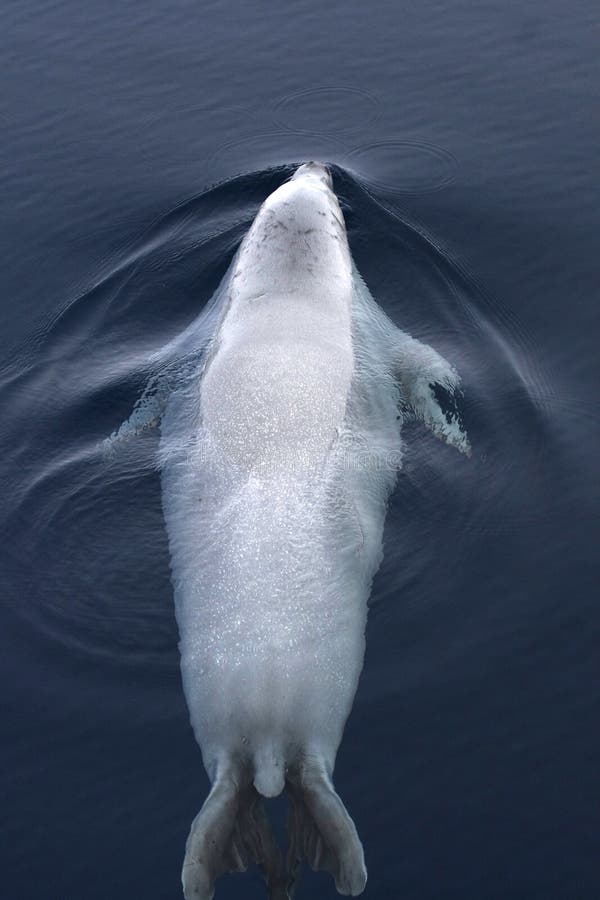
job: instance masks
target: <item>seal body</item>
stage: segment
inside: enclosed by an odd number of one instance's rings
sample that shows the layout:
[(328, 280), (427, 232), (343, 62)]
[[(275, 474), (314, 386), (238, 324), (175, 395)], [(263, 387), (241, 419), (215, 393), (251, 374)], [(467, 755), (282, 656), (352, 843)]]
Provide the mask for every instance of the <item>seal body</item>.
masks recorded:
[[(367, 604), (372, 578), (380, 562), (386, 504), (399, 467), (401, 410), (412, 409), (436, 434), (464, 451), (469, 448), (458, 422), (440, 410), (432, 384), (453, 392), (459, 380), (451, 366), (430, 348), (398, 330), (377, 307), (353, 265), (342, 213), (326, 167), (310, 162), (265, 200), (219, 289), (219, 311), (202, 355), (168, 391), (158, 413), (144, 398), (131, 419), (132, 429), (161, 417), (160, 461), (163, 505), (169, 540), (184, 689), (192, 723), (213, 788), (190, 831), (183, 871), (184, 896), (209, 900), (221, 872), (243, 869), (251, 858), (261, 865), (271, 898), (290, 898), (300, 859), (332, 873), (341, 894), (361, 893), (367, 880), (362, 847), (355, 826), (331, 783), (335, 758), (362, 669)], [(283, 864), (262, 807), (261, 797), (277, 796), (286, 787), (292, 805), (287, 861)]]
[[(309, 170), (269, 196), (252, 226), (231, 269), (229, 304), (199, 379), (170, 400), (162, 424), (163, 500), (170, 544), (185, 691), (195, 732), (204, 754), (206, 768), (213, 776), (229, 757), (247, 757), (260, 792), (271, 796), (283, 790), (285, 769), (301, 754), (317, 754), (331, 770), (362, 666), (367, 584), (358, 574), (363, 536), (345, 480), (343, 438), (354, 367), (352, 339), (352, 267), (339, 206), (324, 177)], [(198, 416), (189, 417), (188, 402), (192, 401)]]
[[(352, 461), (348, 453), (348, 407), (355, 370), (352, 328), (353, 271), (342, 214), (325, 169), (307, 165), (265, 201), (239, 251), (228, 276), (226, 310), (201, 371), (180, 393), (171, 396), (163, 419), (161, 444), (163, 503), (170, 544), (184, 687), (194, 730), (213, 784), (226, 772), (236, 771), (263, 796), (279, 795), (289, 777), (300, 780), (309, 763), (325, 784), (332, 774), (337, 750), (362, 668), (367, 597), (379, 550), (365, 559), (367, 543), (352, 490)], [(361, 890), (365, 879), (361, 846), (352, 827), (356, 870), (343, 890)], [(398, 439), (395, 414), (390, 421)]]

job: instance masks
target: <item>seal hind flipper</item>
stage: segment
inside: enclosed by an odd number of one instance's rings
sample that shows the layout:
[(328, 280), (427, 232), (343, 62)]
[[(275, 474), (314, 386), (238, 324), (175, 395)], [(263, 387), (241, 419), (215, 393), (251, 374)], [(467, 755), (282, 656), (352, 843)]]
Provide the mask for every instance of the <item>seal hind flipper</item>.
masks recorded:
[(186, 900), (210, 900), (214, 895), (214, 881), (225, 872), (244, 872), (251, 861), (255, 861), (261, 870), (266, 883), (270, 900), (286, 900), (285, 879), (281, 855), (270, 828), (261, 797), (252, 786), (241, 788), (232, 777), (220, 777), (215, 783), (201, 810), (193, 822), (187, 842), (182, 874), (183, 891)]
[(291, 808), (288, 820), (289, 844), (287, 857), (288, 897), (293, 896), (301, 861), (305, 859), (314, 871), (320, 870), (330, 873), (334, 878), (337, 890), (341, 895), (357, 896), (364, 890), (367, 878), (362, 845), (353, 821), (325, 772), (317, 768), (304, 770), (297, 781), (287, 783), (287, 791), (290, 798)]

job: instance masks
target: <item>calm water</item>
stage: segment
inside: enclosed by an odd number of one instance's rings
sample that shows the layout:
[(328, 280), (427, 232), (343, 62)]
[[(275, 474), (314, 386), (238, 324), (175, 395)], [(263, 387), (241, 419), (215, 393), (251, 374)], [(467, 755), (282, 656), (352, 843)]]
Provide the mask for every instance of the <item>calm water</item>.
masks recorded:
[[(597, 4), (591, 3), (383, 3), (199, 3), (157, 0), (100, 4), (8, 0), (3, 9), (0, 169), (3, 266), (0, 305), (2, 480), (0, 847), (1, 897), (11, 900), (164, 900), (177, 897), (185, 837), (208, 787), (180, 688), (177, 644), (158, 476), (148, 464), (157, 435), (145, 435), (129, 464), (116, 472), (104, 466), (97, 444), (127, 416), (144, 382), (146, 357), (187, 324), (208, 300), (259, 205), (299, 161), (314, 157), (332, 163), (355, 258), (375, 297), (398, 325), (432, 344), (456, 364), (465, 381), (464, 417), (475, 453), (467, 461), (414, 426), (406, 429), (406, 463), (388, 515), (384, 561), (374, 587), (365, 669), (336, 768), (336, 782), (365, 842), (371, 900), (591, 900), (600, 896), (598, 599), (599, 275)], [(252, 873), (221, 880), (216, 900), (263, 897), (259, 876)], [(336, 892), (327, 877), (306, 875), (298, 900), (332, 900)]]

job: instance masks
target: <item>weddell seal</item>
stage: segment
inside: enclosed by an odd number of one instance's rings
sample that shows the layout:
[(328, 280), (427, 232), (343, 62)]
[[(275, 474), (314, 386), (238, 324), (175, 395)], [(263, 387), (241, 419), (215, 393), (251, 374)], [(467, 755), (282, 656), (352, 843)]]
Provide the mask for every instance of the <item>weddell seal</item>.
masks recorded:
[[(361, 843), (353, 822), (332, 783), (334, 763), (363, 664), (367, 603), (373, 577), (380, 563), (386, 504), (399, 468), (401, 424), (409, 413), (423, 421), (436, 435), (467, 454), (470, 448), (457, 416), (443, 412), (436, 398), (440, 386), (451, 398), (460, 383), (455, 369), (436, 352), (396, 328), (373, 300), (352, 262), (342, 213), (326, 166), (307, 162), (265, 200), (209, 307), (161, 356), (156, 371), (130, 417), (109, 440), (111, 448), (130, 435), (160, 421), (159, 464), (180, 641), (182, 679), (191, 721), (212, 787), (190, 830), (182, 873), (185, 899), (211, 900), (216, 877), (227, 871), (243, 871), (252, 859), (261, 867), (272, 900), (292, 897), (300, 861), (332, 874), (340, 894), (356, 896), (364, 890), (367, 876)], [(283, 862), (261, 799), (279, 795), (285, 789), (289, 797), (288, 852)]]

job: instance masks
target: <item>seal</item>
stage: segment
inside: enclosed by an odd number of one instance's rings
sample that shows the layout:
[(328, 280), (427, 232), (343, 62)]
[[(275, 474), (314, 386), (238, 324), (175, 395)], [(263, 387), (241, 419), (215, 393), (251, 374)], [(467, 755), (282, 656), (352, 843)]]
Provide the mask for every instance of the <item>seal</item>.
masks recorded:
[[(332, 874), (339, 893), (354, 896), (363, 892), (367, 878), (362, 845), (353, 821), (333, 786), (334, 763), (363, 665), (367, 608), (372, 579), (380, 563), (386, 505), (401, 462), (401, 425), (409, 414), (421, 419), (436, 435), (468, 454), (470, 446), (456, 414), (441, 410), (440, 391), (452, 399), (461, 383), (455, 369), (436, 352), (395, 327), (372, 299), (351, 258), (344, 220), (327, 167), (308, 162), (264, 201), (209, 308), (164, 355), (165, 359), (129, 418), (109, 440), (112, 446), (160, 420), (159, 464), (180, 641), (182, 680), (192, 723), (212, 788), (189, 833), (182, 876), (185, 899), (211, 900), (216, 878), (226, 871), (243, 871), (252, 859), (261, 867), (272, 900), (292, 897), (301, 860)], [(271, 833), (262, 798), (275, 797), (285, 789), (290, 800), (289, 845), (285, 862)]]

